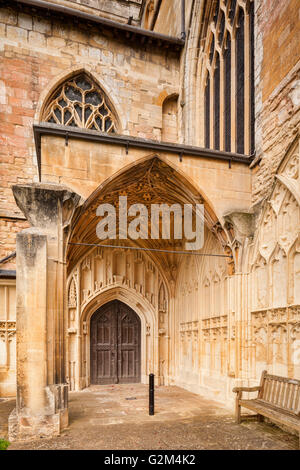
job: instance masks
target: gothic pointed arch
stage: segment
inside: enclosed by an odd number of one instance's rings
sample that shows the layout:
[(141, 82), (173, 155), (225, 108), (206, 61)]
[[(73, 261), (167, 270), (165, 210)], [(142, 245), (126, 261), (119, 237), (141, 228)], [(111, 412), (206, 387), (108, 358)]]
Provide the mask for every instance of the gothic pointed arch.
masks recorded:
[(264, 203), (258, 222), (258, 229), (253, 242), (253, 247), (250, 265), (255, 293), (254, 309), (271, 308), (282, 308), (288, 304), (298, 304), (300, 298), (297, 293), (299, 289), (299, 277), (298, 273), (300, 262), (298, 254), (299, 242), (300, 207), (299, 180), (299, 138), (297, 138), (286, 153), (276, 173), (273, 188), (268, 198)]
[(285, 155), (276, 173), (273, 187), (268, 199), (264, 202), (258, 222), (258, 230), (254, 239), (252, 259), (252, 264), (254, 264), (259, 252), (265, 258), (268, 263), (277, 243), (287, 254), (293, 244), (298, 238), (299, 234), (300, 214), (300, 202), (299, 181), (300, 183), (299, 170), (300, 140), (298, 136)]
[[(212, 207), (205, 197), (198, 190), (183, 174), (157, 155), (152, 155), (131, 164), (109, 178), (96, 189), (85, 202), (75, 216), (72, 223), (72, 233), (67, 254), (68, 263), (71, 269), (76, 261), (86, 250), (85, 246), (73, 245), (71, 243), (99, 243), (96, 233), (96, 227), (99, 222), (96, 212), (99, 205), (103, 203), (118, 207), (118, 197), (127, 195), (127, 203), (128, 207), (134, 204), (141, 203), (146, 206), (149, 214), (151, 214), (151, 205), (164, 203), (169, 205), (180, 204), (183, 208), (183, 204), (204, 204), (204, 221), (207, 229), (213, 233), (223, 251), (228, 244), (227, 236)], [(151, 227), (149, 227), (147, 239), (139, 239), (134, 242), (129, 239), (124, 241), (125, 245), (132, 244), (144, 249), (151, 249), (149, 255), (154, 262), (158, 262), (169, 275), (171, 280), (174, 267), (180, 255), (172, 256), (163, 252), (155, 253), (155, 250), (184, 250), (186, 239), (177, 239), (172, 232), (171, 237), (167, 239), (160, 238), (156, 239), (151, 237)], [(123, 242), (112, 237), (109, 241), (110, 244), (115, 242), (119, 245)], [(118, 234), (118, 210), (117, 213), (117, 230)]]
[(244, 154), (253, 154), (255, 145), (254, 132), (254, 0), (212, 0), (207, 2), (201, 2), (203, 5), (201, 26), (197, 29), (194, 25), (195, 33), (198, 37), (197, 56), (194, 60), (197, 64), (197, 70), (194, 74), (197, 80), (196, 99), (196, 113), (200, 115), (195, 117), (202, 137), (199, 144), (209, 148)]
[(77, 73), (73, 74), (60, 83), (48, 97), (43, 107), (41, 119), (42, 121), (54, 124), (81, 128), (110, 133), (118, 133), (118, 118), (111, 101), (103, 89), (90, 73), (81, 70)]

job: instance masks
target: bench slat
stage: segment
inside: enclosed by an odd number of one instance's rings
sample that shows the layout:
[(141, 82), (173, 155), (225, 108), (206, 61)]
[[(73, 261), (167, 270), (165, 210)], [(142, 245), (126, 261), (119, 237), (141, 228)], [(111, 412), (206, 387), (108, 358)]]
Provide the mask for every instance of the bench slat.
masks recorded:
[(300, 432), (300, 419), (293, 414), (287, 412), (283, 412), (281, 409), (277, 409), (268, 403), (259, 400), (253, 399), (255, 400), (240, 400), (240, 404), (244, 407), (256, 412), (262, 415), (267, 417), (272, 420), (272, 419), (282, 424), (285, 424), (292, 427)]
[(296, 415), (297, 413), (300, 417), (300, 399), (299, 401), (300, 395), (300, 385), (297, 385), (296, 388), (294, 401), (294, 405), (293, 405)]
[[(260, 421), (263, 415), (276, 423), (285, 425), (297, 430), (300, 438), (300, 380), (293, 379), (271, 375), (264, 370), (261, 377), (259, 390), (257, 398), (249, 400), (242, 399), (243, 387), (238, 392), (236, 399), (236, 422), (241, 423), (241, 407), (247, 408), (257, 413)], [(233, 389), (236, 393), (239, 390)]]
[(281, 387), (281, 391), (279, 405), (281, 407), (283, 407), (285, 395), (286, 391), (285, 382), (282, 382)]
[(263, 382), (262, 389), (262, 393), (259, 394), (259, 397), (268, 402), (284, 409), (290, 410), (296, 413), (298, 412), (299, 404), (300, 381), (292, 379), (279, 378), (278, 381), (278, 376), (266, 375)]
[(266, 373), (265, 378), (271, 379), (269, 380), (274, 380), (286, 383), (298, 383), (296, 384), (300, 385), (300, 380), (296, 379), (288, 378), (274, 375), (268, 374), (267, 375)]
[(270, 400), (273, 404), (275, 402), (276, 392), (277, 386), (280, 384), (276, 381), (273, 381), (272, 393), (270, 399)]
[(300, 415), (300, 388), (298, 385), (298, 389), (296, 394), (294, 407), (296, 414)]
[(281, 390), (282, 383), (281, 382), (277, 382), (277, 387), (276, 396), (274, 401), (277, 406), (279, 406), (280, 402), (280, 398)]
[(269, 380), (266, 378), (265, 377), (263, 392), (264, 390), (262, 398), (266, 400), (267, 400), (268, 394), (269, 384)]
[(270, 396), (270, 401), (273, 403), (275, 403), (275, 400), (277, 387), (279, 383), (277, 381), (273, 381), (272, 389), (271, 398)]
[(284, 409), (293, 410), (296, 412), (298, 410), (299, 396), (299, 392), (300, 388), (299, 385), (291, 382), (285, 382), (266, 379), (264, 387), (264, 392), (261, 398), (268, 402)]
[(270, 386), (269, 384), (270, 389), (269, 387), (268, 401), (272, 402), (272, 399), (273, 387), (275, 383), (274, 381), (269, 379), (269, 382)]
[(288, 405), (287, 405), (289, 409), (294, 410), (294, 405), (293, 407), (294, 401), (294, 400), (296, 389), (296, 385), (292, 384), (290, 384), (290, 395)]
[(288, 409), (288, 405), (290, 396), (290, 390), (291, 392), (290, 385), (289, 383), (286, 383), (285, 388), (286, 388), (285, 399), (283, 404), (283, 408), (286, 409)]

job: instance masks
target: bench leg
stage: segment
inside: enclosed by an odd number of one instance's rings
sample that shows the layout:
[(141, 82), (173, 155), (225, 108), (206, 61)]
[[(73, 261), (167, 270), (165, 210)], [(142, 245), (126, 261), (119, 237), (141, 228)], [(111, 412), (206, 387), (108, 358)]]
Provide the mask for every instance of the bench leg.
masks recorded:
[(239, 402), (239, 401), (241, 397), (241, 393), (240, 392), (237, 394), (236, 401), (235, 418), (237, 424), (240, 424), (241, 422), (241, 406)]
[(259, 414), (257, 416), (258, 422), (263, 422), (264, 420), (264, 416)]

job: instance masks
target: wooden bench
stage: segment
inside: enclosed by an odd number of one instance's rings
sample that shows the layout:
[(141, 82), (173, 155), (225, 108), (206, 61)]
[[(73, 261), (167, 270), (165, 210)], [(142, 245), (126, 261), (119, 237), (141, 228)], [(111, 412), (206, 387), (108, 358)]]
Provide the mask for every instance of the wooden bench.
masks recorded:
[[(234, 387), (233, 392), (237, 393), (236, 402), (236, 423), (241, 423), (241, 406), (257, 412), (259, 421), (263, 421), (263, 417), (266, 417), (278, 424), (284, 425), (290, 428), (297, 430), (299, 434), (299, 449), (300, 447), (300, 380), (291, 379), (278, 376), (270, 375), (264, 370), (261, 377), (260, 385), (256, 387)], [(258, 392), (257, 398), (251, 399), (242, 399), (243, 392)]]

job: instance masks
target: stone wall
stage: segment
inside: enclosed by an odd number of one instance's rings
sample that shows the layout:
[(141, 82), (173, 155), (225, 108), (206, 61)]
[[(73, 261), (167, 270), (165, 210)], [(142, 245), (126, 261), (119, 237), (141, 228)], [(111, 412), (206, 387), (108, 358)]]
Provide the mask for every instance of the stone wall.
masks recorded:
[(300, 23), (299, 19), (300, 7), (298, 0), (282, 0), (275, 2), (268, 0), (260, 0), (256, 2), (255, 83), (256, 105), (256, 156), (262, 159), (259, 167), (254, 169), (253, 182), (253, 202), (255, 203), (266, 197), (270, 190), (276, 169), (299, 129), (300, 109), (300, 85), (299, 74), (300, 66), (299, 57)]
[(16, 307), (15, 299), (16, 295), (16, 284), (15, 280), (10, 280), (0, 279), (0, 349), (0, 396), (6, 396), (4, 397), (14, 396), (16, 392)]
[[(300, 172), (299, 138), (284, 156), (284, 160), (276, 173), (275, 183), (269, 199), (264, 203), (262, 211), (257, 221), (257, 228), (254, 234), (240, 244), (240, 250), (245, 249), (244, 262), (242, 266), (236, 265), (236, 274), (229, 276), (224, 261), (217, 258), (206, 259), (204, 263), (191, 257), (181, 260), (176, 284), (175, 309), (174, 355), (175, 359), (170, 380), (183, 387), (195, 391), (203, 389), (213, 397), (229, 402), (233, 400), (232, 388), (234, 381), (252, 385), (258, 382), (262, 371), (267, 370), (271, 374), (298, 378), (300, 373), (300, 280), (299, 271), (300, 259), (299, 232), (300, 210), (299, 176)], [(203, 250), (207, 253), (218, 254), (220, 248), (216, 240), (210, 234), (206, 234), (206, 241)]]
[(249, 304), (252, 341), (255, 357), (252, 363), (253, 375), (260, 373), (262, 369), (269, 369), (275, 374), (295, 377), (299, 377), (300, 370), (299, 363), (300, 339), (300, 311), (299, 302), (300, 298), (299, 257), (299, 224), (300, 220), (299, 197), (299, 138), (290, 148), (276, 174), (275, 184), (270, 197), (265, 203), (258, 223), (258, 227), (250, 253), (249, 262), (250, 280), (252, 288), (252, 293)]
[(67, 6), (71, 8), (77, 8), (84, 11), (111, 19), (118, 22), (127, 23), (130, 17), (132, 17), (132, 24), (139, 25), (145, 1), (146, 0), (52, 0), (52, 3), (56, 3)]
[[(197, 393), (202, 392), (220, 400), (226, 401), (231, 399), (230, 386), (238, 375), (236, 368), (237, 364), (236, 355), (235, 329), (237, 320), (235, 310), (230, 300), (229, 294), (230, 281), (232, 286), (232, 279), (228, 274), (227, 264), (225, 258), (212, 257), (203, 259), (195, 256), (185, 256), (180, 260), (176, 284), (174, 331), (171, 341), (172, 347), (172, 358), (170, 382)], [(205, 234), (205, 244), (202, 252), (213, 254), (222, 254), (222, 250), (216, 238), (208, 230)]]
[[(154, 31), (164, 34), (176, 37), (180, 37), (181, 33), (181, 18), (182, 0), (162, 0), (162, 1), (157, 20), (155, 24)], [(192, 0), (185, 0), (185, 25), (186, 31), (188, 28), (192, 5)]]
[[(158, 261), (150, 265), (148, 258), (138, 259), (122, 251), (104, 255), (96, 250), (79, 259), (72, 259), (72, 272), (68, 273), (68, 298), (61, 270), (56, 278), (51, 267), (48, 285), (52, 285), (60, 299), (61, 310), (66, 306), (68, 343), (66, 364), (57, 353), (60, 373), (65, 367), (72, 389), (88, 385), (88, 356), (79, 358), (79, 334), (88, 334), (88, 322), (101, 293), (101, 302), (120, 297), (132, 303), (132, 308), (156, 311), (156, 329), (148, 330), (145, 316), (143, 338), (149, 348), (144, 356), (144, 381), (152, 366), (163, 382), (176, 384), (198, 392), (202, 387), (221, 400), (233, 400), (232, 385), (241, 383), (248, 384), (256, 383), (263, 368), (278, 374), (299, 376), (299, 359), (295, 355), (295, 344), (299, 344), (299, 193), (299, 142), (295, 138), (299, 125), (299, 67), (298, 58), (299, 36), (299, 6), (296, 0), (280, 1), (261, 0), (256, 2), (256, 150), (261, 162), (254, 167), (252, 181), (250, 169), (244, 164), (206, 158), (179, 156), (162, 152), (158, 156), (176, 182), (179, 174), (212, 208), (221, 223), (226, 212), (243, 211), (250, 217), (251, 196), (254, 203), (266, 199), (262, 212), (256, 220), (256, 230), (239, 238), (238, 230), (231, 226), (226, 229), (237, 252), (236, 275), (229, 271), (226, 263), (217, 257), (196, 259), (184, 258), (169, 263), (170, 280), (165, 286), (171, 296), (162, 295), (161, 307), (159, 286), (162, 276)], [(94, 77), (113, 104), (120, 123), (119, 130), (122, 134), (157, 140), (177, 133), (188, 136), (186, 143), (198, 142), (199, 127), (192, 121), (200, 108), (195, 102), (197, 81), (193, 81), (198, 50), (197, 29), (194, 25), (186, 61), (179, 62), (179, 54), (154, 46), (145, 46), (116, 37), (93, 26), (75, 25), (72, 21), (30, 14), (30, 9), (1, 8), (0, 13), (0, 54), (3, 70), (0, 83), (1, 157), (4, 164), (0, 204), (1, 225), (0, 256), (4, 256), (15, 250), (15, 234), (28, 225), (19, 215), (11, 190), (11, 184), (37, 182), (38, 174), (32, 124), (40, 121), (43, 103), (64, 79), (84, 70)], [(67, 146), (64, 137), (43, 136), (41, 143), (42, 181), (57, 184), (57, 192), (63, 183), (86, 199), (103, 183), (116, 177), (129, 167), (137, 171), (137, 163), (154, 157), (147, 151), (86, 141), (70, 138)], [(3, 281), (0, 291), (2, 309), (0, 313), (1, 342), (0, 394), (13, 394), (14, 366), (14, 282)], [(164, 0), (155, 31), (178, 36), (180, 32), (179, 0), (171, 3)], [(27, 299), (20, 311), (27, 328), (28, 343), (23, 342), (25, 358), (31, 332), (30, 317), (38, 314), (30, 296), (30, 279), (25, 276), (19, 289), (20, 303), (26, 293)], [(45, 318), (58, 318), (56, 299), (48, 292), (48, 311), (40, 324), (35, 322), (35, 334), (45, 352), (46, 344), (40, 341), (40, 330), (45, 331)], [(168, 96), (182, 102), (181, 84), (187, 92), (187, 106), (193, 108), (188, 120), (175, 102), (168, 110)], [(224, 254), (215, 236), (207, 231), (205, 249), (208, 254)], [(49, 353), (44, 352), (48, 362), (52, 361), (56, 338), (47, 328)], [(38, 302), (40, 291), (39, 263), (33, 272), (35, 291), (32, 299)], [(46, 263), (61, 261), (54, 247)], [(203, 2), (195, 3), (198, 22)], [(136, 271), (127, 272), (126, 261), (131, 266), (140, 265)], [(50, 363), (48, 376), (53, 376), (56, 369)], [(12, 261), (4, 265), (6, 269), (15, 267)], [(215, 234), (223, 228), (216, 223)], [(78, 319), (85, 314), (86, 325)], [(169, 318), (167, 327), (160, 318)], [(88, 351), (88, 335), (83, 348)], [(202, 120), (201, 111), (194, 122)], [(286, 160), (277, 171), (283, 156)], [(158, 339), (161, 328), (163, 340)]]
[[(133, 165), (151, 157), (151, 152), (140, 149), (129, 148), (127, 155), (125, 146), (102, 144), (70, 138), (66, 147), (64, 137), (42, 136), (42, 181), (65, 184), (86, 199), (102, 184), (110, 180)], [(228, 162), (204, 157), (183, 157), (183, 161), (179, 162), (179, 156), (165, 152), (160, 152), (158, 156), (181, 174), (185, 176), (213, 207), (215, 212), (220, 219), (227, 212), (241, 209), (248, 210), (251, 202), (251, 177), (249, 167), (243, 163), (233, 162), (230, 169)]]
[(59, 80), (73, 71), (84, 68), (90, 71), (109, 92), (110, 98), (121, 115), (122, 121), (121, 133), (157, 140), (161, 139), (162, 115), (162, 104), (161, 93), (164, 97), (178, 92), (179, 82), (178, 54), (157, 47), (141, 46), (133, 42), (129, 44), (115, 39), (108, 33), (101, 33), (97, 27), (76, 25), (70, 20), (57, 19), (52, 21), (51, 16), (46, 18), (37, 15), (31, 16), (30, 11), (24, 7), (20, 13), (12, 8), (0, 8), (0, 33), (1, 37), (0, 54), (3, 69), (0, 82), (0, 114), (2, 134), (1, 157), (6, 166), (1, 182), (1, 190), (0, 210), (18, 213), (10, 188), (12, 184), (37, 181), (38, 177), (37, 165), (32, 127), (35, 118), (38, 123), (42, 96), (45, 100), (48, 94)]
[(101, 247), (90, 250), (76, 265), (68, 277), (68, 290), (67, 341), (66, 374), (71, 390), (78, 390), (84, 388), (90, 384), (90, 320), (95, 311), (101, 306), (113, 299), (122, 300), (136, 311), (142, 322), (141, 349), (142, 354), (141, 373), (141, 383), (147, 383), (149, 373), (155, 373), (158, 384), (165, 384), (168, 378), (166, 371), (168, 351), (168, 342), (165, 338), (168, 334), (169, 317), (168, 313), (168, 292), (163, 274), (159, 266), (155, 265), (149, 256), (141, 252), (118, 248), (110, 250)]
[[(0, 259), (4, 258), (10, 254), (15, 251), (16, 243), (16, 236), (18, 232), (29, 226), (27, 221), (7, 218), (2, 217), (4, 218), (0, 218)], [(15, 258), (5, 261), (5, 264), (0, 264), (0, 269), (5, 269), (9, 270), (11, 269), (15, 269)]]

